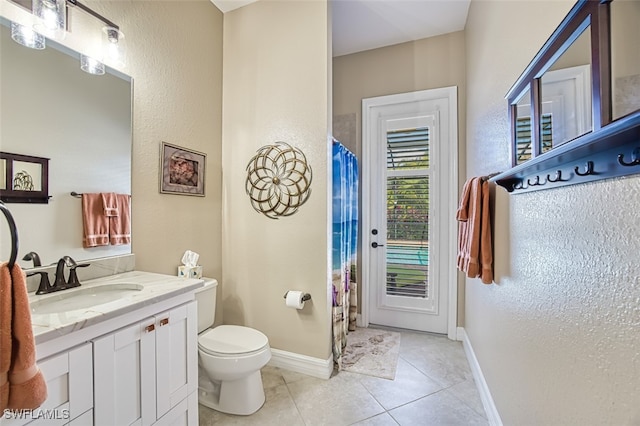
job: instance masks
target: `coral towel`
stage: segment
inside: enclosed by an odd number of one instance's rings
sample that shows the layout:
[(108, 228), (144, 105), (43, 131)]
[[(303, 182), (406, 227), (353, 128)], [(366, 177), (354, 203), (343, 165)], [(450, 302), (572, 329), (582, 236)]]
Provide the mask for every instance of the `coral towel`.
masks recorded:
[(109, 242), (113, 245), (131, 244), (130, 211), (130, 195), (126, 194), (113, 194), (114, 204), (116, 213), (109, 218)]
[(104, 215), (108, 217), (114, 216), (118, 216), (118, 205), (117, 194), (113, 193), (100, 193), (103, 203)]
[(17, 410), (36, 409), (47, 399), (47, 389), (44, 377), (36, 364), (36, 348), (32, 329), (30, 308), (27, 294), (25, 274), (17, 263), (10, 272), (7, 262), (0, 265), (0, 414), (4, 409)]
[(106, 193), (84, 193), (82, 197), (83, 241), (83, 247), (87, 248), (101, 246), (130, 244), (131, 240), (130, 220), (130, 195), (126, 194)]
[(476, 177), (465, 181), (456, 217), (459, 222), (458, 247), (457, 265), (458, 269), (466, 273), (467, 277), (474, 278), (481, 278), (483, 283), (490, 284), (493, 280), (493, 260), (491, 236), (491, 223), (489, 205), (489, 183), (480, 177)]
[(101, 246), (105, 246), (109, 244), (109, 217), (105, 213), (103, 197), (101, 193), (84, 193), (82, 197), (83, 238), (83, 247), (86, 248)]

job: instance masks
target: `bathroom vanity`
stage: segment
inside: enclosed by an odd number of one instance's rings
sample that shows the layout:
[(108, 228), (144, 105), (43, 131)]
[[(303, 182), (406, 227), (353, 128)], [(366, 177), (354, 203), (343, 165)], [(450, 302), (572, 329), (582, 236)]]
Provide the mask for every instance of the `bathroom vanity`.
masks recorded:
[(202, 280), (180, 278), (159, 274), (134, 271), (89, 281), (77, 288), (39, 296), (30, 294), (33, 330), (37, 346), (38, 365), (47, 380), (48, 397), (42, 407), (23, 417), (4, 418), (1, 425), (183, 425), (198, 425), (197, 310), (193, 292), (204, 284)]

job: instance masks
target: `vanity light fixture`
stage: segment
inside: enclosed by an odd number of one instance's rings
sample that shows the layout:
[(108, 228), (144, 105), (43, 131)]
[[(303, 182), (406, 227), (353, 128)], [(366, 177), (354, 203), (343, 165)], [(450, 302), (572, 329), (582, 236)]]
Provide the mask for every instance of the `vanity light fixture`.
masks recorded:
[[(104, 23), (102, 41), (103, 56), (110, 65), (119, 66), (123, 66), (125, 62), (125, 52), (124, 34), (120, 31), (119, 26), (114, 23), (77, 0), (67, 0), (67, 6), (75, 7), (94, 17)], [(96, 75), (101, 75), (105, 73), (104, 69), (105, 65), (101, 60), (85, 55), (81, 55), (81, 69), (86, 72)]]
[(86, 72), (93, 75), (105, 75), (105, 66), (102, 62), (87, 55), (81, 54), (80, 57), (80, 61), (81, 69)]
[(15, 22), (11, 22), (11, 38), (18, 43), (26, 47), (35, 49), (40, 50), (44, 49), (46, 45), (45, 37), (41, 34), (38, 33), (31, 28), (22, 25)]
[(125, 65), (126, 49), (124, 34), (120, 31), (119, 26), (77, 0), (32, 0), (31, 11), (37, 20), (32, 29), (11, 21), (11, 31), (12, 39), (25, 46), (36, 49), (45, 49), (45, 36), (59, 40), (63, 38), (68, 28), (67, 16), (69, 7), (77, 8), (99, 20), (105, 25), (102, 29), (102, 51), (99, 57), (85, 55), (81, 55), (80, 60), (82, 70), (91, 74), (100, 75), (105, 74), (105, 65), (103, 61), (112, 66), (121, 67)]

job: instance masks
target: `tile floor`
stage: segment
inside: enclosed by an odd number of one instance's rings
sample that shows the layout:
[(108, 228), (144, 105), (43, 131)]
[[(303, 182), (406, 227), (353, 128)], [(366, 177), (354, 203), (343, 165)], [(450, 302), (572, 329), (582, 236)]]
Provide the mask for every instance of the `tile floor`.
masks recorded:
[(199, 422), (201, 426), (218, 425), (262, 425), (295, 426), (329, 425), (333, 426), (360, 425), (384, 426), (389, 425), (488, 425), (487, 419), (461, 343), (449, 340), (446, 336), (401, 330), (401, 345), (395, 379), (393, 381), (344, 371), (334, 374), (328, 381), (270, 366), (265, 367), (262, 372), (266, 401), (263, 407), (252, 416), (236, 416), (223, 414), (203, 406), (199, 406)]

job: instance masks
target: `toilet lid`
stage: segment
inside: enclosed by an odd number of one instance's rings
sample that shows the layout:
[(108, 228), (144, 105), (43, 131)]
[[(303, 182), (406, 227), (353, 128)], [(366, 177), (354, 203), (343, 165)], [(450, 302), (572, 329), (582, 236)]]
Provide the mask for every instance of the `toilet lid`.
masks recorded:
[(207, 353), (226, 355), (243, 354), (258, 351), (264, 348), (268, 343), (268, 339), (264, 334), (257, 330), (247, 327), (232, 325), (221, 325), (205, 332), (200, 335), (198, 339), (199, 347)]

